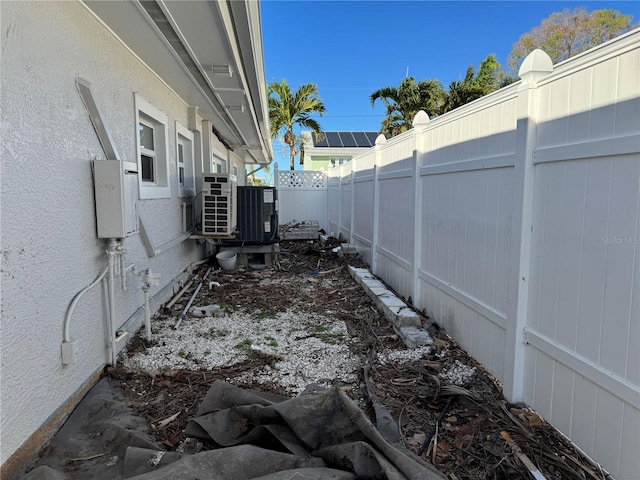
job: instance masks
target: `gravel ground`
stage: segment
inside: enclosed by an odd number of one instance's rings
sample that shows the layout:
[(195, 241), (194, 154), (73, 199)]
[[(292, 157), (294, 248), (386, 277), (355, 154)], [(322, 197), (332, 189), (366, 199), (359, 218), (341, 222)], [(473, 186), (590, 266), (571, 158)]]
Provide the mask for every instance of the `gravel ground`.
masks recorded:
[(178, 329), (174, 329), (175, 318), (169, 317), (154, 322), (154, 342), (152, 346), (125, 360), (123, 364), (127, 369), (143, 371), (157, 371), (174, 368), (195, 369), (210, 369), (230, 366), (247, 361), (256, 351), (271, 359), (259, 372), (252, 372), (254, 382), (260, 384), (279, 385), (281, 390), (291, 395), (299, 395), (309, 383), (315, 383), (327, 387), (336, 382), (354, 383), (358, 381), (357, 373), (363, 360), (356, 355), (352, 355), (349, 348), (350, 338), (344, 322), (335, 320), (332, 316), (303, 312), (290, 309), (284, 312), (261, 312), (253, 313), (220, 311), (217, 315), (190, 319), (182, 323)]
[[(164, 307), (152, 321), (153, 336), (150, 342), (136, 335), (117, 366), (107, 372), (118, 381), (156, 436), (169, 449), (181, 450), (192, 440), (184, 436), (184, 427), (215, 379), (221, 379), (238, 386), (295, 397), (306, 389), (339, 385), (375, 421), (374, 404), (387, 409), (398, 425), (402, 444), (446, 474), (449, 479), (528, 479), (531, 475), (500, 434), (506, 432), (548, 479), (601, 479), (605, 476), (536, 412), (525, 405), (511, 405), (504, 399), (499, 382), (440, 328), (425, 317), (424, 324), (434, 339), (433, 345), (407, 350), (386, 320), (347, 272), (347, 265), (366, 266), (354, 256), (338, 257), (332, 250), (338, 242), (321, 247), (316, 241), (282, 242), (278, 263), (262, 270), (220, 271), (216, 265), (204, 265), (194, 278), (193, 287), (169, 309)], [(175, 324), (200, 280), (204, 284), (190, 310), (177, 329)], [(161, 429), (152, 426), (164, 419), (173, 419)]]

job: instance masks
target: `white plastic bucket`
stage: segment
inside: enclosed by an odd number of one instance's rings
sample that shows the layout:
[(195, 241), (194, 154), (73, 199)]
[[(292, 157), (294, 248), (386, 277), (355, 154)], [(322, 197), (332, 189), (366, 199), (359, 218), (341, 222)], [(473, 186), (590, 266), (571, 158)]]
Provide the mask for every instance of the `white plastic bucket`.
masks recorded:
[(221, 268), (225, 270), (232, 270), (236, 267), (237, 256), (236, 252), (230, 251), (223, 251), (217, 254), (216, 253), (216, 258)]

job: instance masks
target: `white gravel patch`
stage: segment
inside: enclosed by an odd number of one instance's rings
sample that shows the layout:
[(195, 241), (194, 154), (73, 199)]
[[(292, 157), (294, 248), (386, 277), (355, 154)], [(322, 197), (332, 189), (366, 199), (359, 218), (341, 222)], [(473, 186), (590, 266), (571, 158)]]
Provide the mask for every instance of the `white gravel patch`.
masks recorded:
[(384, 365), (391, 361), (399, 363), (405, 363), (418, 360), (431, 353), (431, 346), (421, 346), (414, 349), (392, 350), (386, 350), (377, 354), (377, 358), (378, 362)]
[(128, 369), (150, 371), (177, 368), (204, 370), (234, 365), (247, 359), (254, 350), (273, 357), (272, 361), (266, 360), (262, 372), (251, 372), (249, 379), (262, 383), (276, 384), (292, 394), (298, 394), (309, 384), (329, 385), (334, 380), (350, 383), (357, 382), (357, 372), (362, 360), (352, 356), (348, 346), (351, 341), (344, 322), (324, 315), (290, 310), (270, 318), (267, 314), (234, 312), (198, 318), (186, 317), (178, 329), (174, 329), (175, 318), (153, 320), (153, 338), (156, 344), (143, 351), (123, 360), (123, 365)]
[(459, 386), (463, 386), (468, 383), (471, 378), (476, 374), (476, 367), (470, 367), (455, 359), (455, 362), (440, 374), (440, 378), (450, 384), (453, 384)]

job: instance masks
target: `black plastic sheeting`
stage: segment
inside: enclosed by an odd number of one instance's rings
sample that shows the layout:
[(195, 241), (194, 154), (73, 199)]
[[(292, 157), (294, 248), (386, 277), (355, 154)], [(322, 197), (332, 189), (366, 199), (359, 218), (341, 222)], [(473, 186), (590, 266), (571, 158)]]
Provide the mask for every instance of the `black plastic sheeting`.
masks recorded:
[(50, 444), (49, 452), (24, 479), (33, 480), (92, 479), (183, 480), (296, 480), (353, 480), (358, 479), (419, 480), (444, 479), (443, 475), (411, 452), (385, 440), (358, 406), (337, 387), (317, 393), (288, 398), (241, 389), (221, 381), (216, 381), (207, 394), (196, 415), (186, 426), (186, 435), (215, 442), (220, 448), (193, 454), (167, 452), (151, 438), (143, 421), (131, 410), (119, 389), (109, 379), (103, 379), (87, 395)]

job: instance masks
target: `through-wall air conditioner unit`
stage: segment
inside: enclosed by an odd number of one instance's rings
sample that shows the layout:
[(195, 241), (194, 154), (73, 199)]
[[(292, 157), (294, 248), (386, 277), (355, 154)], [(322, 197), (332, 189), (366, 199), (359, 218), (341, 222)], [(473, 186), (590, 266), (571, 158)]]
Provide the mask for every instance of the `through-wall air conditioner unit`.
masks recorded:
[(218, 237), (232, 237), (235, 232), (237, 224), (236, 202), (237, 194), (237, 180), (236, 175), (216, 173), (203, 174), (202, 195), (202, 233), (205, 235), (210, 235)]

